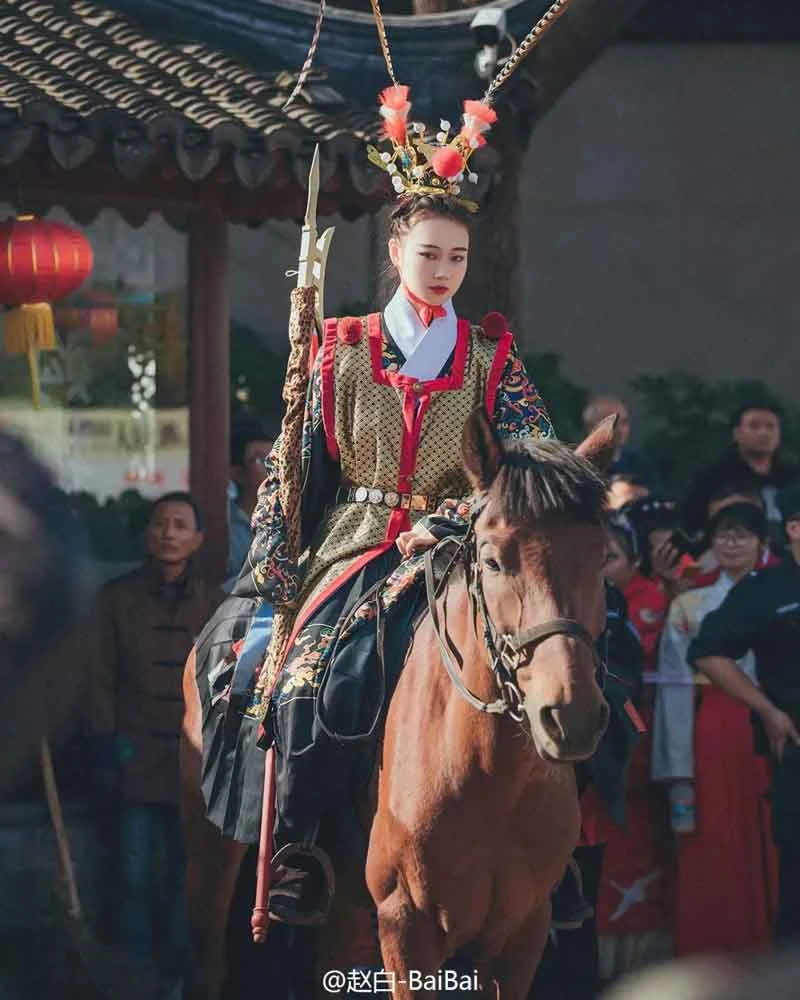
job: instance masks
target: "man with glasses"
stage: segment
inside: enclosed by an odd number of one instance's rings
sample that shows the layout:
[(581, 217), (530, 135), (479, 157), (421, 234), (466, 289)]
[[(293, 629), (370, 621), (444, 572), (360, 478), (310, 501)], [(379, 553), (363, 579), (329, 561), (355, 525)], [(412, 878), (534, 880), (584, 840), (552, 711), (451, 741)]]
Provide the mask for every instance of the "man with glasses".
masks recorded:
[[(773, 832), (780, 858), (778, 915), (775, 936), (780, 942), (800, 937), (800, 740), (800, 544), (800, 486), (785, 490), (779, 501), (790, 550), (784, 564), (749, 575), (733, 589), (719, 608), (706, 617), (688, 652), (689, 662), (717, 685), (751, 709), (766, 736), (775, 764), (771, 795), (773, 814)], [(757, 685), (735, 663), (749, 651), (755, 653)]]

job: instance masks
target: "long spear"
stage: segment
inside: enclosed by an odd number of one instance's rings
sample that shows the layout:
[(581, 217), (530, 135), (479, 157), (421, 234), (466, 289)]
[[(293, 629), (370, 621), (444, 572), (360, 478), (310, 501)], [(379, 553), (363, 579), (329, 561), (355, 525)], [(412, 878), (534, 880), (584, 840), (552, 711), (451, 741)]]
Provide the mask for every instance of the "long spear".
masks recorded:
[[(285, 408), (281, 432), (281, 445), (278, 458), (280, 502), (284, 517), (288, 558), (297, 564), (300, 555), (301, 537), (302, 467), (301, 454), (305, 407), (311, 369), (322, 333), (324, 313), (324, 286), (327, 257), (334, 232), (333, 226), (317, 236), (317, 208), (319, 189), (319, 146), (316, 145), (309, 174), (307, 206), (302, 230), (296, 287), (292, 290), (289, 326), (290, 351), (283, 391)], [(267, 902), (271, 879), (272, 838), (274, 817), (274, 749), (267, 750), (255, 908), (251, 921), (254, 940), (258, 943), (265, 939), (267, 928)], [(262, 693), (262, 708), (265, 712), (290, 638), (297, 610), (296, 602), (276, 606), (270, 643), (258, 685)]]
[[(302, 232), (297, 274), (297, 286), (292, 290), (289, 326), (290, 351), (283, 390), (285, 409), (281, 432), (281, 445), (278, 457), (279, 495), (285, 526), (288, 559), (297, 563), (301, 550), (302, 442), (305, 407), (311, 369), (322, 332), (324, 300), (324, 286), (327, 258), (334, 231), (333, 226), (317, 236), (317, 206), (319, 190), (319, 145), (314, 152), (309, 174), (307, 207)], [(297, 608), (293, 602), (276, 606), (271, 641), (259, 685), (267, 700), (282, 662), (282, 655), (291, 632)]]

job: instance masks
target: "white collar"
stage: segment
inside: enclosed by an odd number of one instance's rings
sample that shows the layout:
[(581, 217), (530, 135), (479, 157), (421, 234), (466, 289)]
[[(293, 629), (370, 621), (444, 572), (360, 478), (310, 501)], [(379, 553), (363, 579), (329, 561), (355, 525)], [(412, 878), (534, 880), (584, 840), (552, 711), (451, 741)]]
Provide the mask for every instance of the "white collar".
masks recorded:
[(457, 333), (457, 318), (450, 299), (444, 306), (445, 315), (432, 321), (431, 326), (426, 328), (402, 288), (399, 288), (384, 310), (384, 320), (389, 333), (403, 354), (406, 360), (400, 371), (404, 374), (420, 379), (436, 378), (455, 346)]

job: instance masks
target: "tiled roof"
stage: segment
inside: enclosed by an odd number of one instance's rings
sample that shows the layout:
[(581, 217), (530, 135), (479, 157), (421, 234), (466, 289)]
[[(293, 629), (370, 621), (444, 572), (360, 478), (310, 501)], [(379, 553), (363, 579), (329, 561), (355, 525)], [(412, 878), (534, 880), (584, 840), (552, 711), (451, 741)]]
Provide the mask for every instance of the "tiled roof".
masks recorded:
[(207, 176), (222, 159), (228, 156), (240, 184), (250, 189), (268, 182), (280, 154), (287, 157), (304, 187), (309, 153), (316, 142), (323, 144), (322, 180), (344, 164), (354, 189), (369, 194), (382, 184), (380, 173), (368, 165), (363, 144), (379, 132), (378, 115), (355, 108), (327, 83), (324, 73), (315, 71), (293, 105), (282, 109), (296, 78), (291, 73), (259, 74), (212, 47), (192, 41), (166, 42), (106, 6), (81, 0), (2, 0), (0, 7), (0, 168), (22, 158), (37, 133), (45, 132), (52, 157), (64, 168), (80, 167), (101, 145), (109, 148), (120, 174), (134, 179), (168, 146), (183, 173), (194, 182)]

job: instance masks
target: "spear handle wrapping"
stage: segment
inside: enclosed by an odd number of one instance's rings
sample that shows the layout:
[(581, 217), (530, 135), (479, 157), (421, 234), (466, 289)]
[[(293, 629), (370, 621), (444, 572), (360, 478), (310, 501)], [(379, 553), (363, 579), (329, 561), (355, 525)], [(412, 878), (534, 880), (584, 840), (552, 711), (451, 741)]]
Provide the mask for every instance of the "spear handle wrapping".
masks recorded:
[(312, 343), (316, 338), (315, 313), (316, 289), (312, 286), (292, 289), (289, 330), (290, 351), (283, 391), (285, 407), (281, 436), (282, 445), (279, 459), (280, 497), (285, 523), (289, 558), (295, 561), (299, 558), (301, 541), (300, 511), (303, 475), (301, 465), (302, 439)]
[[(302, 476), (302, 442), (306, 400), (313, 346), (316, 342), (316, 288), (311, 286), (295, 288), (292, 292), (289, 330), (290, 352), (283, 392), (285, 407), (281, 433), (281, 447), (278, 459), (279, 480), (279, 494), (284, 520), (288, 557), (296, 562), (300, 554), (301, 538)], [(266, 756), (263, 801), (255, 903), (251, 918), (251, 931), (255, 943), (263, 943), (269, 930), (268, 901), (272, 878), (271, 864), (275, 813), (275, 775), (274, 748), (269, 748)], [(274, 610), (271, 639), (258, 685), (262, 692), (262, 709), (265, 715), (271, 694), (294, 624), (297, 605), (293, 602), (278, 605)]]
[[(289, 328), (290, 352), (283, 392), (285, 410), (281, 433), (281, 446), (278, 463), (279, 477), (279, 493), (284, 520), (289, 559), (296, 562), (300, 555), (301, 537), (302, 467), (302, 441), (306, 399), (313, 346), (316, 341), (315, 309), (317, 293), (315, 287), (299, 287), (292, 290)], [(259, 685), (264, 693), (263, 703), (265, 708), (282, 661), (285, 649), (291, 635), (297, 608), (293, 603), (277, 605), (274, 614), (271, 639)]]

